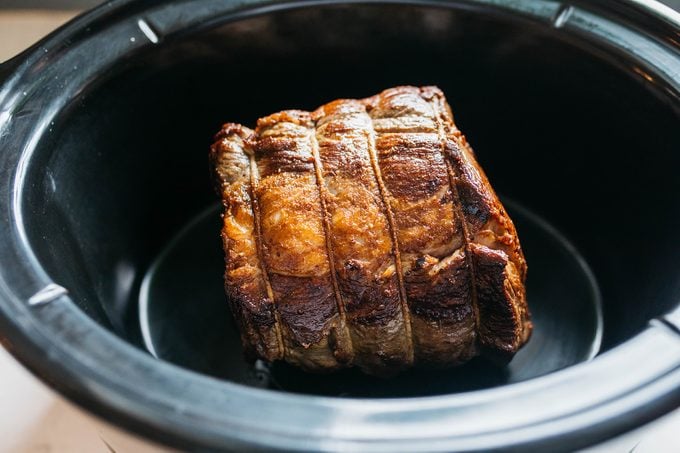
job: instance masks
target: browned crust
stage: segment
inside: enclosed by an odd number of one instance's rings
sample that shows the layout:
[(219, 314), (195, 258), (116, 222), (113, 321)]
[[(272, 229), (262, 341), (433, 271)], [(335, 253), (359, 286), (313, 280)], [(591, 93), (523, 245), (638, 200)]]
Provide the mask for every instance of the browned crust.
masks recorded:
[(408, 354), (407, 364), (410, 365), (416, 362), (415, 340), (413, 329), (413, 323), (408, 306), (408, 302), (403, 274), (402, 263), (398, 241), (396, 224), (393, 211), (387, 198), (387, 191), (377, 157), (375, 134), (375, 128), (372, 123), (372, 132), (370, 135), (369, 157), (370, 156), (372, 170), (379, 188), (380, 200), (384, 207), (388, 223), (388, 227), (393, 245), (393, 254), (398, 284), (399, 294), (405, 326), (406, 335), (408, 343)]
[(440, 151), (441, 141), (431, 104), (416, 87), (398, 87), (366, 100), (376, 128), (376, 145), (379, 163), (383, 173), (389, 201), (394, 214), (403, 271), (403, 277), (411, 318), (417, 363), (440, 366), (464, 362), (475, 354), (475, 332), (474, 317), (470, 297), (470, 267), (466, 260), (460, 219), (456, 218), (446, 166), (446, 160)]
[(313, 113), (289, 109), (260, 119), (255, 132), (238, 125), (226, 124), (211, 151), (211, 162), (225, 206), (224, 244), (226, 257), (225, 286), (249, 354), (269, 360), (283, 359), (311, 371), (324, 371), (355, 365), (372, 374), (388, 374), (414, 363), (441, 366), (463, 362), (480, 353), (493, 358), (509, 359), (528, 339), (532, 329), (525, 291), (526, 264), (512, 223), (455, 123), (442, 92), (435, 87), (396, 87), (364, 100), (338, 100), (323, 106)]
[(481, 322), (479, 326), (479, 337), (483, 353), (493, 359), (507, 362), (528, 339), (525, 331), (530, 331), (531, 327), (526, 325), (523, 313), (525, 306), (517, 302), (525, 299), (524, 286), (521, 282), (519, 277), (514, 271), (514, 267), (505, 252), (477, 244), (471, 244), (471, 252), (476, 273), (476, 282), (477, 305)]
[(246, 355), (252, 359), (260, 357), (270, 360), (283, 358), (283, 348), (268, 280), (263, 268), (257, 245), (256, 217), (252, 206), (250, 160), (246, 152), (246, 139), (252, 134), (251, 130), (236, 124), (225, 124), (218, 134), (210, 152), (210, 163), (215, 175), (215, 185), (222, 197), (224, 206), (222, 237), (225, 254), (225, 288), (231, 308), (240, 331)]
[[(479, 341), (485, 355), (494, 358), (502, 357), (508, 360), (529, 338), (533, 328), (526, 300), (525, 284), (527, 267), (519, 242), (515, 227), (475, 158), (472, 150), (464, 136), (456, 127), (449, 107), (442, 92), (434, 87), (427, 87), (427, 91), (437, 105), (443, 128), (448, 139), (444, 151), (447, 155), (450, 167), (455, 175), (453, 185), (458, 196), (460, 209), (463, 216), (467, 246), (472, 256), (473, 289), (478, 317), (477, 326)], [(490, 266), (492, 255), (497, 263), (500, 258), (490, 252), (500, 252), (505, 259), (502, 272), (498, 272), (496, 267)], [(514, 325), (513, 329), (501, 326), (497, 320), (506, 315), (505, 322)], [(491, 283), (498, 284), (497, 288), (489, 289)], [(494, 272), (494, 276), (488, 276), (485, 272)], [(515, 335), (513, 339), (508, 338), (511, 332)], [(494, 314), (493, 309), (500, 310), (498, 314)]]
[(314, 168), (313, 145), (309, 137), (313, 126), (308, 112), (284, 111), (259, 120), (255, 133), (250, 140), (254, 150), (261, 179), (253, 194), (260, 207), (263, 256), (279, 314), (287, 361), (313, 371), (325, 371), (339, 368), (347, 358), (347, 352), (337, 348), (346, 348), (349, 339), (339, 314), (331, 275), (323, 221), (323, 212)]
[(408, 328), (403, 316), (393, 245), (386, 208), (381, 199), (378, 178), (374, 173), (371, 163), (372, 130), (371, 121), (363, 105), (355, 100), (339, 100), (322, 106), (313, 113), (318, 145), (318, 163), (320, 188), (327, 211), (325, 217), (328, 222), (327, 235), (331, 244), (333, 268), (337, 275), (339, 289), (354, 347), (354, 363), (369, 373), (389, 375), (409, 365), (412, 359)]
[(338, 274), (336, 270), (336, 256), (333, 243), (336, 236), (333, 233), (328, 205), (330, 197), (325, 185), (322, 166), (319, 149), (319, 144), (316, 137), (318, 128), (314, 119), (310, 132), (310, 140), (314, 162), (314, 168), (321, 207), (322, 217), (331, 281), (333, 286), (336, 305), (340, 318), (339, 322), (340, 326), (339, 328), (343, 329), (343, 335), (338, 337), (331, 345), (335, 356), (338, 361), (342, 363), (351, 363), (355, 357), (355, 353), (352, 341), (352, 337), (347, 324), (347, 317), (338, 282)]

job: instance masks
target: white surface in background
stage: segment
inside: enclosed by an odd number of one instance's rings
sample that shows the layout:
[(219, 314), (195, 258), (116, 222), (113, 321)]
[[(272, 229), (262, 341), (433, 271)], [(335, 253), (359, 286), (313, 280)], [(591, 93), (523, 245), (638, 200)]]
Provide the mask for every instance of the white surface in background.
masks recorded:
[(109, 425), (81, 410), (50, 390), (14, 360), (4, 348), (0, 347), (0, 453), (112, 453), (163, 453), (173, 451), (140, 440)]
[(0, 62), (1, 62), (17, 54), (21, 51), (76, 15), (77, 11), (52, 11), (30, 10), (8, 10), (4, 11), (0, 10)]
[[(4, 349), (0, 346), (0, 453), (111, 453), (157, 453), (171, 451), (139, 440), (89, 415), (57, 395), (20, 366)], [(4, 61), (28, 46), (73, 16), (75, 12), (0, 11), (0, 61)], [(588, 449), (587, 453), (629, 453), (680, 453), (680, 409), (649, 425), (597, 447)]]

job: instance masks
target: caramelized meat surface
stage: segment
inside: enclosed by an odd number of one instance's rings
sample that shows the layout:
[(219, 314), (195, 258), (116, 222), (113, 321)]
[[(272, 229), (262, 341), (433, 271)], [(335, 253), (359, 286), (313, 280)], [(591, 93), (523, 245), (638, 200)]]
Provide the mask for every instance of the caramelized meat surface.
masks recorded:
[(328, 371), (355, 365), (370, 374), (387, 376), (414, 365), (442, 367), (460, 364), (479, 354), (498, 360), (509, 360), (528, 339), (532, 329), (524, 285), (527, 267), (514, 226), (476, 161), (472, 150), (456, 125), (442, 92), (434, 87), (396, 87), (364, 100), (334, 100), (313, 112), (285, 111), (260, 119), (254, 131), (233, 123), (224, 125), (210, 151), (210, 163), (224, 207), (225, 288), (248, 357), (270, 361), (284, 360), (310, 371)]

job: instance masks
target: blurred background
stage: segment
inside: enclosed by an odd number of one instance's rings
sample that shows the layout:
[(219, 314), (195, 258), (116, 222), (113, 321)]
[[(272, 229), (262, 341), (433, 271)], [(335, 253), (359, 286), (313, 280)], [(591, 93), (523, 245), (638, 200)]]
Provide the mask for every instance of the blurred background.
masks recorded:
[[(94, 419), (55, 394), (24, 369), (0, 346), (0, 425), (0, 452), (104, 452), (164, 452), (169, 450), (132, 439), (112, 427)], [(79, 13), (103, 2), (96, 0), (0, 0), (0, 62), (9, 59)], [(680, 409), (648, 426), (588, 451), (593, 452), (680, 452), (680, 442), (676, 432), (680, 426)], [(664, 0), (664, 3), (680, 11), (680, 0)]]

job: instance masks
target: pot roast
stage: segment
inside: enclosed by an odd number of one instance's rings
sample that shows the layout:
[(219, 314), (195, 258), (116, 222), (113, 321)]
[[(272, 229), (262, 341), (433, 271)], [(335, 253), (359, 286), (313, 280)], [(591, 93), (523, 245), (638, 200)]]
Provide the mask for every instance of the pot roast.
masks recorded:
[(311, 371), (328, 371), (355, 366), (370, 374), (387, 376), (414, 365), (444, 367), (463, 363), (478, 355), (507, 362), (528, 339), (532, 329), (524, 285), (527, 267), (513, 223), (495, 194), (462, 133), (457, 128), (443, 93), (436, 87), (396, 87), (364, 100), (334, 100), (313, 112), (288, 110), (259, 119), (254, 131), (237, 124), (225, 123), (211, 148), (210, 162), (224, 207), (222, 237), (226, 257), (225, 288), (248, 357), (272, 361), (282, 360)]

